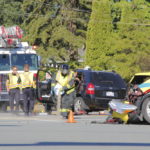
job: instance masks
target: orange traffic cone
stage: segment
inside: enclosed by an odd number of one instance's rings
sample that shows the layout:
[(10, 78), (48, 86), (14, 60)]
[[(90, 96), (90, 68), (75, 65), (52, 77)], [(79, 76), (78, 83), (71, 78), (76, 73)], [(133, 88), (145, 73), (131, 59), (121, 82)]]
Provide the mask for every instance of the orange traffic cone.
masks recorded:
[(67, 123), (77, 123), (74, 119), (74, 115), (72, 111), (73, 110), (70, 110)]

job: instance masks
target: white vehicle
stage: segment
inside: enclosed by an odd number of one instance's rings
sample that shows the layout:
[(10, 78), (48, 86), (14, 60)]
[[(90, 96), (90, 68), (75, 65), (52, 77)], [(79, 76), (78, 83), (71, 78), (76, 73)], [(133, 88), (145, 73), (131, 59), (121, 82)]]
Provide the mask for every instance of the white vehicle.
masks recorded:
[[(23, 68), (24, 64), (28, 64), (30, 67), (30, 71), (36, 74), (38, 69), (39, 64), (38, 57), (35, 50), (34, 50), (32, 46), (29, 46), (27, 42), (19, 42), (19, 39), (12, 37), (14, 38), (9, 37), (8, 35), (4, 37), (0, 29), (0, 104), (3, 108), (1, 109), (6, 109), (5, 107), (9, 100), (8, 92), (6, 90), (6, 81), (8, 74), (12, 72), (12, 66), (16, 66), (18, 67), (18, 71), (19, 73), (23, 72)], [(10, 41), (14, 39), (15, 43), (13, 42), (7, 43), (7, 41)]]

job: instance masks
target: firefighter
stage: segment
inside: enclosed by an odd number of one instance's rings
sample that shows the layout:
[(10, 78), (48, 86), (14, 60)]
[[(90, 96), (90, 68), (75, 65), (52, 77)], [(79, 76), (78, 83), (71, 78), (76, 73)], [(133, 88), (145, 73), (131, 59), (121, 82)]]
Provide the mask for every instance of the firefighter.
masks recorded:
[[(20, 93), (20, 83), (21, 81), (20, 76), (17, 71), (18, 71), (18, 68), (15, 66), (13, 66), (12, 69), (12, 73), (9, 74), (7, 79), (6, 82), (6, 88), (9, 94), (9, 97), (10, 109), (12, 113), (14, 112), (18, 112), (19, 110)], [(14, 111), (14, 106), (16, 102), (16, 108)]]
[(24, 72), (20, 75), (21, 79), (21, 85), (23, 94), (24, 104), (24, 111), (26, 116), (31, 115), (33, 110), (34, 104), (34, 93), (35, 83), (35, 79), (33, 73), (29, 71), (29, 66), (30, 65), (26, 64), (24, 66)]
[(56, 80), (57, 84), (55, 85), (59, 84), (61, 87), (61, 92), (62, 90), (61, 97), (62, 97), (61, 104), (61, 115), (65, 118), (69, 117), (68, 116), (69, 111), (72, 109), (74, 103), (75, 93), (74, 76), (74, 72), (70, 70), (68, 65), (67, 64), (63, 64), (60, 68), (61, 69), (57, 72), (56, 76)]

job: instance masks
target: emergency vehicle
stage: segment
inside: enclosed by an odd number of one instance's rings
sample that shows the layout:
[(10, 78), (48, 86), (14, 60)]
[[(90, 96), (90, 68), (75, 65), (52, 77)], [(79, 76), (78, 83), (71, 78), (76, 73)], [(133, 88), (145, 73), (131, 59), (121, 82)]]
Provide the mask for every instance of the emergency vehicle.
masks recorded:
[(18, 67), (18, 71), (19, 73), (23, 72), (23, 68), (24, 64), (28, 64), (30, 67), (30, 71), (34, 73), (36, 75), (38, 69), (39, 63), (39, 58), (34, 49), (33, 46), (29, 46), (27, 42), (21, 42), (21, 39), (23, 35), (23, 32), (21, 28), (17, 26), (14, 26), (6, 28), (4, 26), (0, 26), (0, 107), (1, 105), (3, 109), (7, 109), (5, 107), (9, 100), (8, 92), (6, 90), (6, 82), (8, 74), (12, 72), (12, 66), (16, 66)]

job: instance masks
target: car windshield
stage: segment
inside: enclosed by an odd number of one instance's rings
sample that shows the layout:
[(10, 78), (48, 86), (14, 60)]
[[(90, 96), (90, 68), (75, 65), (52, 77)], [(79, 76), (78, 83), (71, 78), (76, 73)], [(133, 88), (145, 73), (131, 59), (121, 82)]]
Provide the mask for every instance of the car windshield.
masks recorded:
[(95, 85), (100, 85), (102, 87), (107, 87), (109, 86), (114, 87), (125, 88), (125, 84), (123, 80), (119, 75), (115, 74), (115, 75), (111, 73), (96, 72), (93, 72), (92, 75), (92, 80)]
[(28, 64), (30, 66), (30, 70), (37, 70), (38, 66), (37, 55), (33, 54), (12, 54), (11, 56), (12, 66), (17, 66), (18, 68), (18, 70), (23, 70), (23, 68), (24, 64)]
[(1, 54), (0, 57), (0, 71), (9, 71), (10, 69), (10, 59), (8, 54)]
[(137, 84), (138, 84), (138, 85), (144, 82), (149, 79), (150, 79), (150, 76), (146, 75), (142, 75), (140, 76), (134, 76), (134, 77), (131, 82), (131, 84), (134, 84), (132, 85)]

